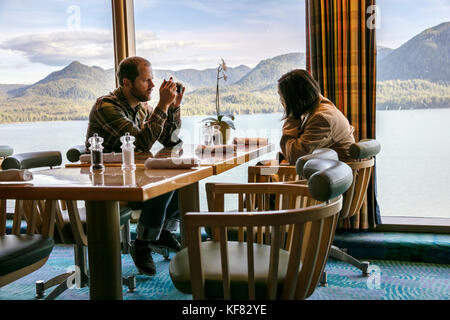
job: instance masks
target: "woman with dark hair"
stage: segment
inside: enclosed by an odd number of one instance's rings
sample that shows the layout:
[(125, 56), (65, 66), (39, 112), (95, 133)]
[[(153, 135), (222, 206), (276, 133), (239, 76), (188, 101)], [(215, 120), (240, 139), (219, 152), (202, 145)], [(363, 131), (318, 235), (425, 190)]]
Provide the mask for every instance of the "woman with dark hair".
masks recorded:
[(347, 161), (350, 159), (349, 152), (350, 145), (355, 142), (353, 134), (354, 129), (341, 111), (337, 109), (331, 101), (321, 95), (320, 87), (316, 80), (305, 70), (297, 69), (287, 73), (280, 78), (278, 82), (278, 91), (281, 102), (285, 110), (283, 130), (280, 145), (283, 154), (286, 160), (291, 164), (295, 164), (297, 159), (304, 155), (312, 153), (315, 149), (322, 148), (330, 148), (336, 151), (341, 161)]

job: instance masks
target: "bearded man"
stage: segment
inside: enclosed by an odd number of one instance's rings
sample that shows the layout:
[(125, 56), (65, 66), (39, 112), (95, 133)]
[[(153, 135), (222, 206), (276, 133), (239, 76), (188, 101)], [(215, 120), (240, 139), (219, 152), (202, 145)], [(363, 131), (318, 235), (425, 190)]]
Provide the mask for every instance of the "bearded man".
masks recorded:
[[(170, 77), (169, 81), (164, 80), (159, 90), (160, 100), (154, 109), (147, 103), (151, 98), (152, 91), (155, 86), (151, 62), (141, 57), (130, 57), (123, 60), (119, 65), (117, 73), (119, 87), (109, 94), (98, 98), (90, 113), (85, 145), (87, 152), (90, 145), (88, 139), (96, 133), (104, 139), (104, 152), (121, 152), (121, 147), (120, 137), (124, 136), (126, 132), (135, 137), (136, 151), (148, 152), (157, 140), (166, 147), (174, 146), (182, 141), (176, 135), (181, 126), (180, 107), (185, 89), (183, 86), (178, 93), (176, 84)], [(136, 266), (141, 273), (151, 276), (156, 275), (156, 268), (151, 255), (151, 247), (157, 246), (176, 252), (182, 249), (173, 232), (179, 227), (178, 193), (173, 191), (138, 204), (141, 212), (136, 231), (138, 236), (133, 243), (130, 252)]]

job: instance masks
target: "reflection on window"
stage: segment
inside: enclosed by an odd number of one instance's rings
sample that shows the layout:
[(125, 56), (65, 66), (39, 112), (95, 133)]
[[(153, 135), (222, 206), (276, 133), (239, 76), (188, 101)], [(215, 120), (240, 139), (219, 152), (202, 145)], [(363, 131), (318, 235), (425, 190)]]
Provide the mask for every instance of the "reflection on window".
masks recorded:
[(433, 217), (450, 218), (450, 206), (448, 202), (448, 182), (450, 178), (450, 149), (448, 145), (450, 130), (442, 121), (450, 117), (450, 67), (448, 63), (450, 24), (448, 20), (450, 9), (450, 3), (434, 0), (425, 1), (398, 0), (400, 1), (378, 0), (381, 25), (377, 33), (378, 48), (377, 89), (377, 138), (382, 146), (382, 151), (377, 159), (378, 190), (381, 214), (386, 216)]

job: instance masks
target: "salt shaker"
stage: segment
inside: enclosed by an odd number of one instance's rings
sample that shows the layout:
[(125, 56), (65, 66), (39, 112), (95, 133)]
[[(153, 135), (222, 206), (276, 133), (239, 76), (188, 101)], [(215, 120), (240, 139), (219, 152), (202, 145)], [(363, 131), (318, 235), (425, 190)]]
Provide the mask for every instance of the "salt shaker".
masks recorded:
[(121, 147), (122, 149), (122, 169), (135, 169), (136, 167), (135, 162), (134, 151), (135, 147), (134, 145), (135, 137), (131, 136), (128, 132), (125, 135), (120, 138), (120, 140), (122, 143)]
[(91, 154), (91, 166), (90, 168), (91, 172), (103, 172), (104, 170), (103, 159), (103, 148), (102, 144), (104, 140), (101, 136), (100, 138), (96, 133), (91, 137), (89, 139), (90, 147), (89, 147)]

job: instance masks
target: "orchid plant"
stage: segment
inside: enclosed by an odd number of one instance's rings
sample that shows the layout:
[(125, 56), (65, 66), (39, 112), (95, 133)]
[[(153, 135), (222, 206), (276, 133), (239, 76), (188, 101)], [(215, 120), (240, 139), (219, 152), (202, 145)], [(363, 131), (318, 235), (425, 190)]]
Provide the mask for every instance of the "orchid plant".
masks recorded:
[[(212, 125), (220, 125), (224, 135), (225, 131), (230, 128), (235, 129), (234, 123), (233, 122), (235, 118), (233, 114), (229, 113), (221, 113), (220, 108), (219, 82), (222, 79), (227, 82), (227, 76), (225, 73), (227, 70), (227, 66), (224, 60), (222, 58), (217, 69), (216, 95), (215, 101), (216, 107), (216, 117), (209, 117), (202, 120), (203, 122), (208, 123)], [(225, 117), (230, 119), (224, 119)]]

